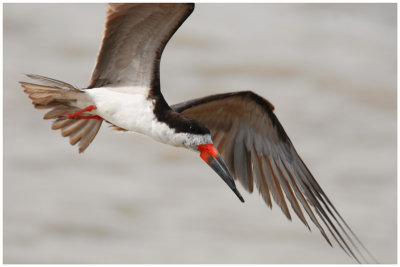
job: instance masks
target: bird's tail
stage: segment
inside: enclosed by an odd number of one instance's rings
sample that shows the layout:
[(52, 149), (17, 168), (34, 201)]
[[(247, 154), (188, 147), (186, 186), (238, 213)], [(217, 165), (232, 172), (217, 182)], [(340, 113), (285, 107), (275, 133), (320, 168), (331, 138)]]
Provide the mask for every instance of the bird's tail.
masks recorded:
[[(76, 106), (77, 101), (82, 99), (86, 96), (82, 91), (69, 84), (49, 78), (37, 75), (26, 75), (30, 78), (40, 82), (42, 84), (36, 84), (25, 82), (19, 82), (24, 89), (24, 92), (29, 96), (35, 108), (40, 109), (51, 109), (44, 115), (43, 119), (54, 119), (51, 127), (54, 131), (60, 129), (62, 136), (69, 136), (70, 144), (75, 146), (79, 141), (79, 153), (83, 152), (89, 145), (95, 137), (101, 126), (103, 120), (87, 119), (78, 120), (73, 118), (68, 118), (68, 114), (72, 114), (79, 111), (81, 109)], [(92, 115), (89, 111), (81, 114), (84, 115)]]

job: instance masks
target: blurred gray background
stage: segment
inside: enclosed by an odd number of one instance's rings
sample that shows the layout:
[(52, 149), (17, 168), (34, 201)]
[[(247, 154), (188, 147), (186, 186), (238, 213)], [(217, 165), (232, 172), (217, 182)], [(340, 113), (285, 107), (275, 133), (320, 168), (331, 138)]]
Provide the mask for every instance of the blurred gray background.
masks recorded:
[[(86, 152), (81, 155), (58, 132), (50, 130), (50, 122), (42, 120), (43, 111), (35, 110), (17, 82), (26, 79), (23, 73), (34, 73), (58, 79), (82, 87), (87, 85), (95, 62), (103, 32), (105, 4), (4, 4), (4, 263), (354, 263), (335, 243), (332, 249), (314, 228), (309, 232), (296, 217), (290, 223), (275, 204), (271, 212), (257, 193), (250, 195), (238, 186), (247, 201), (243, 205), (214, 172), (195, 153), (161, 144), (143, 136), (115, 133), (105, 124)], [(396, 4), (198, 4), (193, 14), (180, 29), (166, 47), (161, 66), (162, 89), (167, 100), (171, 104), (201, 96), (232, 91), (251, 90), (270, 100), (275, 106), (277, 115), (302, 158), (338, 209), (364, 243), (381, 263), (396, 263), (397, 210), (396, 202)]]

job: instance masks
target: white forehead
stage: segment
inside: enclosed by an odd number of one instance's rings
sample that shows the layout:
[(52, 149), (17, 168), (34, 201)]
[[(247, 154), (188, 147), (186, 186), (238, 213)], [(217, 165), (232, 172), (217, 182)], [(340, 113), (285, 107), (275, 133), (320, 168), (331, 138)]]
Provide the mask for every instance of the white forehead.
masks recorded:
[(180, 133), (176, 135), (178, 143), (176, 145), (185, 147), (189, 149), (192, 149), (197, 151), (197, 145), (204, 144), (212, 144), (213, 142), (210, 134), (200, 135), (191, 134), (185, 133)]

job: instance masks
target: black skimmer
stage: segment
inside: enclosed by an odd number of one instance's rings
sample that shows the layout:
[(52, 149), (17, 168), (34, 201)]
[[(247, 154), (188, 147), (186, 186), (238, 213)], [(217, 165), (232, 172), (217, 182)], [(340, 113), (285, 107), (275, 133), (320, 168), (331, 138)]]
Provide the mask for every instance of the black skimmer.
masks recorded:
[(32, 100), (36, 109), (51, 109), (44, 115), (44, 119), (53, 119), (52, 129), (61, 130), (62, 136), (69, 136), (71, 145), (79, 144), (79, 152), (83, 152), (93, 140), (104, 121), (112, 125), (115, 130), (128, 131), (145, 134), (160, 142), (189, 149), (200, 153), (200, 157), (213, 168), (235, 193), (242, 202), (245, 202), (236, 187), (234, 179), (238, 180), (248, 192), (253, 192), (255, 187), (260, 193), (268, 206), (272, 207), (273, 200), (277, 203), (287, 218), (291, 219), (288, 202), (301, 221), (310, 229), (304, 211), (319, 230), (328, 243), (332, 246), (327, 231), (345, 252), (359, 262), (366, 261), (366, 253), (374, 262), (374, 259), (343, 219), (299, 156), (275, 114), (273, 105), (262, 97), (250, 91), (236, 92), (209, 96), (170, 106), (166, 102), (161, 92), (159, 68), (161, 55), (165, 46), (174, 33), (192, 12), (194, 8), (194, 4), (108, 4), (107, 19), (105, 32), (98, 58), (89, 86), (85, 88), (77, 88), (67, 83), (37, 75), (27, 75), (40, 84), (21, 82), (22, 87)]

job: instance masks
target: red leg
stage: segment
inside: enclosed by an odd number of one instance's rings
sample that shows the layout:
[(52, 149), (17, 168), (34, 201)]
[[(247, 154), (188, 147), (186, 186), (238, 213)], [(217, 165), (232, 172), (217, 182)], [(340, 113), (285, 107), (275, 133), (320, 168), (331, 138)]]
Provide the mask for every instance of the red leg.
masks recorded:
[(78, 115), (72, 118), (77, 120), (82, 119), (92, 119), (101, 120), (104, 118), (100, 118), (102, 117), (96, 115), (94, 116), (80, 116)]
[(97, 108), (96, 106), (92, 105), (89, 106), (72, 114), (68, 114), (67, 117), (70, 119), (76, 117), (82, 113), (88, 111), (88, 112), (92, 111), (92, 110)]
[(104, 118), (100, 118), (102, 117), (96, 115), (94, 116), (81, 116), (79, 115), (85, 112), (89, 112), (96, 108), (96, 106), (92, 105), (89, 106), (83, 109), (71, 114), (67, 114), (67, 116), (61, 116), (57, 118), (58, 120), (69, 119), (74, 119), (78, 120), (83, 119), (92, 119), (101, 120)]

